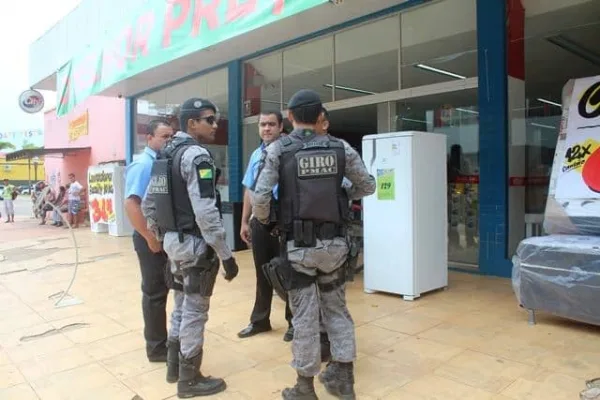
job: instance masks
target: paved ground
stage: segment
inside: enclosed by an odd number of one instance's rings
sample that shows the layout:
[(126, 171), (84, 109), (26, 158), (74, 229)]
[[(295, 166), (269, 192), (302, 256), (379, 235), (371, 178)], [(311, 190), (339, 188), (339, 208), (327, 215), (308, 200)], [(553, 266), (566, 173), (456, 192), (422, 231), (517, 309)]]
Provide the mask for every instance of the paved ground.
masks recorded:
[[(428, 295), (410, 304), (394, 296), (363, 294), (360, 279), (349, 287), (349, 305), (357, 326), (359, 358), (356, 364), (358, 399), (439, 400), (576, 400), (586, 380), (600, 375), (600, 329), (542, 316), (535, 327), (528, 326), (526, 313), (518, 309), (509, 281), (451, 273), (449, 290)], [(74, 399), (131, 400), (175, 399), (175, 386), (165, 383), (165, 367), (145, 361), (140, 307), (139, 268), (129, 239), (93, 234), (83, 227), (76, 232), (80, 262), (69, 299), (83, 301), (78, 305), (56, 308), (54, 295), (66, 288), (74, 273), (75, 252), (68, 231), (38, 226), (27, 217), (20, 217), (16, 224), (0, 224), (0, 253), (5, 258), (0, 263), (0, 399)], [(275, 299), (272, 321), (276, 331), (245, 340), (238, 339), (236, 333), (247, 324), (254, 293), (254, 272), (248, 252), (237, 254), (241, 267), (240, 276), (230, 284), (219, 278), (210, 314), (204, 369), (209, 374), (226, 377), (229, 389), (214, 399), (278, 399), (282, 389), (294, 381), (295, 374), (290, 365), (290, 346), (281, 340), (284, 332), (283, 303)], [(331, 398), (318, 385), (320, 399)]]

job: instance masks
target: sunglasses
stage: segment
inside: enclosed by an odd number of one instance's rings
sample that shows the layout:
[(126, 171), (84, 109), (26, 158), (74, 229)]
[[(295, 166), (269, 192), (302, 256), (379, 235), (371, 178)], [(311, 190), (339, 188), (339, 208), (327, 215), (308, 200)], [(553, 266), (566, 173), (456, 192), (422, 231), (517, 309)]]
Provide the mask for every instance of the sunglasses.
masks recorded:
[(219, 118), (217, 116), (213, 115), (206, 117), (202, 117), (194, 118), (195, 121), (200, 122), (201, 120), (205, 120), (209, 125), (212, 125), (219, 122)]

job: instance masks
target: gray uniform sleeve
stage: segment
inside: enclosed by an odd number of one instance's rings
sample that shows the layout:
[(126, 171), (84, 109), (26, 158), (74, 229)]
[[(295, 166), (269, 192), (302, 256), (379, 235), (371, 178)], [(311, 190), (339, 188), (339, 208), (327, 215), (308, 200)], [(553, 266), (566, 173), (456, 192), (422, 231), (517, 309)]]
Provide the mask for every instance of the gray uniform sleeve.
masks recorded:
[(226, 234), (216, 203), (215, 172), (216, 172), (214, 161), (206, 149), (199, 146), (192, 146), (186, 150), (182, 156), (181, 163), (181, 174), (187, 185), (188, 194), (191, 202), (197, 224), (205, 241), (214, 249), (220, 259), (226, 260), (232, 257), (232, 253), (226, 243)]
[(142, 200), (141, 205), (142, 212), (147, 221), (147, 225), (148, 229), (154, 233), (158, 240), (162, 240), (162, 235), (157, 226), (155, 218), (156, 212), (156, 205), (154, 195), (148, 191)]
[(264, 224), (269, 223), (270, 210), (272, 195), (272, 190), (279, 180), (279, 169), (281, 149), (280, 143), (277, 141), (267, 147), (262, 156), (258, 166), (258, 175), (254, 186), (253, 199), (253, 204), (252, 213), (258, 221)]
[(357, 151), (350, 146), (346, 141), (343, 141), (345, 149), (346, 160), (345, 173), (345, 177), (353, 184), (347, 191), (350, 200), (358, 200), (366, 196), (372, 195), (376, 190), (376, 181), (374, 177), (370, 175), (363, 161)]

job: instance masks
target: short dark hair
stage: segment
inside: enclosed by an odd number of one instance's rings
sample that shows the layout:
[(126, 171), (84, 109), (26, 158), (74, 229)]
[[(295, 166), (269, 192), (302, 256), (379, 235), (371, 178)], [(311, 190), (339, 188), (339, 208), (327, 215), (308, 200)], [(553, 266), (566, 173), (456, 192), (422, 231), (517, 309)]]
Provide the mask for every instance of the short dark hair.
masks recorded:
[(263, 110), (265, 111), (261, 111), (260, 115), (268, 116), (271, 115), (275, 115), (277, 119), (278, 123), (278, 125), (282, 125), (283, 121), (283, 117), (282, 113), (278, 110)]
[(306, 124), (317, 124), (318, 119), (322, 112), (322, 104), (314, 104), (316, 105), (311, 105), (294, 108), (290, 110), (293, 117), (296, 122)]
[(148, 130), (147, 134), (152, 135), (154, 135), (159, 126), (163, 125), (167, 126), (171, 126), (169, 122), (166, 118), (158, 118), (150, 121), (148, 126)]
[(325, 120), (329, 121), (330, 120), (329, 118), (329, 114), (328, 110), (324, 107), (322, 107), (322, 112), (325, 119)]

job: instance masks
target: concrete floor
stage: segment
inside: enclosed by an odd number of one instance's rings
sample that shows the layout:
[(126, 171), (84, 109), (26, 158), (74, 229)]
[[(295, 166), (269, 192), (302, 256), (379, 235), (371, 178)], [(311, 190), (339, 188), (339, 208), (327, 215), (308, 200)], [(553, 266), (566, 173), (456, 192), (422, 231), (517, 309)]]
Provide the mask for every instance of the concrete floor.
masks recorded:
[[(349, 306), (355, 321), (359, 355), (356, 372), (358, 399), (441, 400), (561, 400), (576, 399), (585, 386), (585, 380), (600, 376), (600, 329), (539, 314), (537, 326), (528, 326), (526, 313), (518, 308), (509, 281), (451, 272), (449, 290), (427, 295), (414, 302), (406, 302), (395, 296), (363, 293), (360, 277), (348, 289)], [(81, 264), (71, 294), (84, 303), (57, 309), (49, 296), (65, 289), (73, 273), (74, 251), (68, 231), (35, 225), (34, 221), (24, 218), (13, 224), (0, 226), (0, 252), (5, 258), (0, 264), (0, 399), (76, 399), (129, 400), (137, 396), (144, 400), (175, 399), (176, 387), (165, 382), (165, 366), (146, 362), (142, 333), (139, 267), (129, 239), (95, 235), (85, 228), (77, 230)], [(237, 253), (241, 269), (240, 276), (230, 284), (219, 277), (212, 302), (203, 372), (227, 379), (228, 390), (212, 399), (279, 399), (281, 390), (294, 382), (295, 373), (289, 365), (291, 358), (290, 345), (281, 341), (285, 327), (283, 302), (276, 298), (272, 318), (275, 331), (244, 340), (238, 339), (236, 333), (247, 324), (254, 297), (254, 272), (249, 252)], [(317, 384), (320, 399), (330, 399), (321, 386)]]

